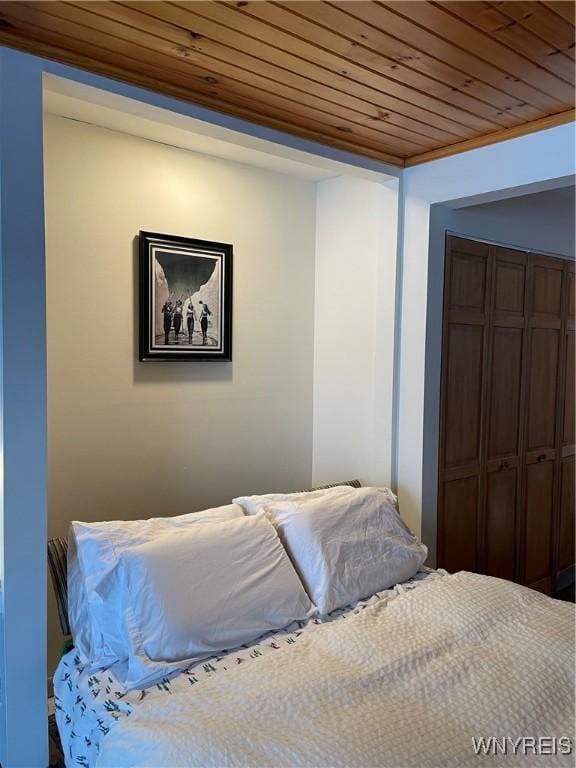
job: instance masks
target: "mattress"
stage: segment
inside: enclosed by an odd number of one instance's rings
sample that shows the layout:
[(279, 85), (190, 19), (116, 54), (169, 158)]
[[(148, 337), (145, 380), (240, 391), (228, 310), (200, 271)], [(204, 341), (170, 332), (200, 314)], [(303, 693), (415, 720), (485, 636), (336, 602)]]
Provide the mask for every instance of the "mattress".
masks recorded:
[(445, 577), (447, 572), (423, 568), (409, 581), (378, 593), (345, 608), (339, 609), (324, 617), (315, 617), (303, 622), (293, 623), (280, 632), (268, 633), (252, 643), (195, 663), (174, 677), (164, 679), (144, 690), (126, 692), (115, 676), (114, 669), (95, 665), (84, 665), (74, 650), (63, 656), (54, 675), (54, 695), (56, 717), (66, 764), (70, 768), (91, 768), (97, 765), (102, 746), (108, 735), (144, 708), (161, 713), (170, 699), (176, 696), (194, 697), (198, 690), (209, 680), (219, 678), (241, 666), (254, 665), (267, 656), (284, 652), (325, 625), (349, 619), (376, 605), (385, 605), (424, 584)]

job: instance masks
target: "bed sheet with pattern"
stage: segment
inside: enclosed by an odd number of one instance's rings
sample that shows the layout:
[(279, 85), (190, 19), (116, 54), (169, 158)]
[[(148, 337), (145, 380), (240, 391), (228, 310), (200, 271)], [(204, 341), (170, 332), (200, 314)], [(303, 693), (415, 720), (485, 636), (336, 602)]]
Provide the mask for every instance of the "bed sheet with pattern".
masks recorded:
[(132, 714), (144, 700), (156, 699), (160, 708), (165, 698), (183, 690), (192, 690), (204, 681), (239, 665), (253, 662), (261, 657), (295, 644), (301, 638), (322, 624), (345, 619), (383, 600), (389, 600), (427, 581), (445, 576), (446, 571), (423, 568), (407, 582), (377, 593), (366, 599), (322, 617), (314, 617), (304, 622), (295, 622), (279, 632), (269, 632), (254, 642), (196, 662), (175, 676), (163, 679), (146, 689), (126, 692), (115, 676), (113, 669), (94, 665), (84, 665), (74, 650), (63, 656), (54, 675), (54, 695), (56, 718), (67, 768), (92, 768), (96, 763), (102, 741), (117, 724)]

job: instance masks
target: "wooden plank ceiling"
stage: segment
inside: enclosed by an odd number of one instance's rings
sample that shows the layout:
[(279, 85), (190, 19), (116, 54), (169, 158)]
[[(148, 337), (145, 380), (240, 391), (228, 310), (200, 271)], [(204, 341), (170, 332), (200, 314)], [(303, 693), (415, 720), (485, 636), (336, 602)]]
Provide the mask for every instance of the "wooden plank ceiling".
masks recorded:
[(568, 2), (473, 2), (256, 1), (204, 2), (0, 2), (0, 42), (172, 95), (320, 142), (403, 166), (510, 137), (573, 119), (575, 58), (574, 3)]

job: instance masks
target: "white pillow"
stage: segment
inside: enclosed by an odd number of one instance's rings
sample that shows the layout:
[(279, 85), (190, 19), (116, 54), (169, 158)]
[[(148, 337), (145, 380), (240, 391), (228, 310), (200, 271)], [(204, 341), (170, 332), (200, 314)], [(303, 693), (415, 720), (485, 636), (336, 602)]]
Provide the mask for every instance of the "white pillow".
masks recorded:
[[(237, 505), (232, 504), (170, 518), (157, 518), (133, 521), (107, 521), (92, 523), (73, 521), (70, 527), (68, 557), (68, 582), (69, 620), (75, 647), (84, 661), (113, 662), (122, 655), (122, 634), (117, 611), (118, 603), (115, 582), (115, 572), (119, 555), (124, 548), (144, 543), (160, 535), (176, 530), (186, 530), (193, 526), (243, 517), (243, 510)], [(104, 597), (97, 591), (105, 581), (107, 589)]]
[(194, 660), (250, 642), (268, 631), (282, 628), (295, 620), (304, 620), (315, 611), (271, 523), (262, 513), (255, 516), (197, 527), (177, 535), (171, 534), (123, 551), (120, 558), (119, 579), (121, 585), (126, 644), (129, 650), (128, 663), (114, 668), (127, 689), (146, 686), (176, 670), (185, 668)]
[(401, 519), (396, 509), (394, 496), (388, 489), (372, 488), (353, 489), (349, 488), (347, 492), (310, 499), (306, 498), (292, 501), (270, 503), (267, 508), (267, 514), (277, 527), (281, 538), (312, 600), (321, 614), (325, 614), (410, 578), (417, 572), (427, 556), (427, 548), (415, 539)]
[(68, 538), (67, 559), (67, 579), (68, 613), (69, 625), (75, 647), (81, 656), (86, 660), (90, 659), (91, 650), (91, 631), (87, 597), (75, 539), (71, 524)]
[(336, 495), (351, 490), (351, 486), (336, 486), (329, 488), (310, 491), (287, 493), (272, 493), (268, 494), (239, 497), (233, 499), (233, 503), (237, 504), (243, 508), (247, 515), (253, 515), (266, 509), (270, 504), (278, 502), (316, 499), (329, 495)]

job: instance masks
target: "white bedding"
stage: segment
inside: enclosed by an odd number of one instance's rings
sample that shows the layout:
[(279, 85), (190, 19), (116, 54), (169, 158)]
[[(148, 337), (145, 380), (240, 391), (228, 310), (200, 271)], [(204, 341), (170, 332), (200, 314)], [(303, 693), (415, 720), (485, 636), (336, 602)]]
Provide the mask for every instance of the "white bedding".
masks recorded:
[(134, 766), (203, 766), (384, 766), (388, 768), (447, 768), (493, 764), (573, 766), (573, 756), (523, 756), (478, 757), (473, 750), (472, 737), (572, 737), (574, 720), (573, 685), (574, 653), (573, 630), (574, 608), (508, 582), (468, 573), (461, 573), (427, 581), (418, 588), (388, 601), (379, 601), (345, 620), (322, 625), (293, 645), (209, 679), (191, 690), (178, 690), (161, 701), (145, 698), (129, 717), (120, 720), (103, 740), (97, 764), (98, 768)]
[(223, 672), (234, 672), (238, 667), (257, 664), (263, 657), (290, 649), (321, 626), (348, 618), (377, 603), (384, 603), (429, 581), (441, 578), (446, 572), (424, 568), (412, 579), (391, 589), (385, 590), (346, 608), (337, 610), (326, 616), (293, 623), (280, 632), (268, 633), (255, 642), (194, 664), (182, 673), (145, 689), (127, 692), (119, 681), (112, 666), (91, 665), (84, 662), (78, 653), (71, 651), (63, 657), (54, 676), (54, 685), (56, 717), (67, 767), (92, 768), (96, 763), (102, 743), (109, 733), (125, 720), (131, 718), (144, 702), (152, 704), (152, 710), (161, 711), (167, 699), (178, 693), (194, 695), (207, 680), (216, 677), (221, 678)]

